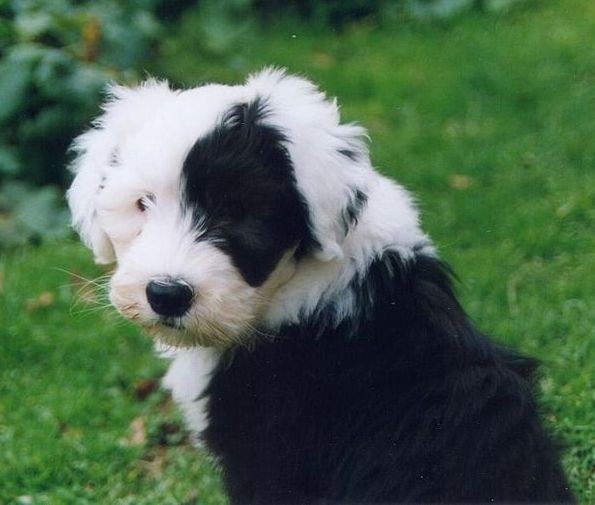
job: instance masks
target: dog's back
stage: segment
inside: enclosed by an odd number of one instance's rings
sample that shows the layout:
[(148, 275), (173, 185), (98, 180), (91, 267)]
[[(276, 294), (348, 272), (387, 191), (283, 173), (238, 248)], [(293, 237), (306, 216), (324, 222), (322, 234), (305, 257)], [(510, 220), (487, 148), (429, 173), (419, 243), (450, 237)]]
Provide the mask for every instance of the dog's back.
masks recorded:
[(273, 343), (260, 342), (253, 350), (237, 349), (229, 352), (220, 363), (208, 388), (210, 422), (204, 438), (221, 461), (227, 488), (234, 503), (376, 503), (567, 503), (573, 500), (559, 465), (556, 448), (541, 428), (529, 381), (534, 362), (494, 346), (473, 327), (454, 297), (446, 268), (434, 258), (421, 255), (404, 262), (396, 252), (389, 252), (372, 264), (367, 274), (350, 285), (360, 310), (336, 328), (328, 325), (332, 304), (302, 324), (285, 327)]

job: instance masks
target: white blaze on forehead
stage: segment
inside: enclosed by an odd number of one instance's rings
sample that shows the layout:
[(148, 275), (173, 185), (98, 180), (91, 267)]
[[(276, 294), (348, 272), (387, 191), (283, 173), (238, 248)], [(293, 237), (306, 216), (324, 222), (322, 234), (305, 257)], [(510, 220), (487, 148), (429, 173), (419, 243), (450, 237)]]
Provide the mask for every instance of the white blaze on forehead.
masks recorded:
[(235, 104), (248, 100), (244, 88), (218, 85), (211, 85), (176, 93), (165, 104), (155, 108), (152, 113), (142, 125), (118, 147), (120, 164), (123, 168), (137, 172), (145, 180), (148, 187), (162, 189), (179, 185), (179, 179), (184, 161), (189, 151), (196, 141), (206, 135), (219, 125), (226, 110)]
[[(183, 276), (191, 271), (192, 255), (201, 255), (203, 249), (207, 247), (207, 242), (197, 240), (204, 230), (194, 228), (190, 216), (183, 214), (178, 198), (167, 198), (163, 196), (153, 204), (146, 212), (151, 214), (146, 220), (141, 233), (123, 256), (119, 258), (120, 267), (136, 262), (145, 275), (152, 277), (168, 275), (172, 277)], [(202, 261), (206, 261), (203, 256)]]

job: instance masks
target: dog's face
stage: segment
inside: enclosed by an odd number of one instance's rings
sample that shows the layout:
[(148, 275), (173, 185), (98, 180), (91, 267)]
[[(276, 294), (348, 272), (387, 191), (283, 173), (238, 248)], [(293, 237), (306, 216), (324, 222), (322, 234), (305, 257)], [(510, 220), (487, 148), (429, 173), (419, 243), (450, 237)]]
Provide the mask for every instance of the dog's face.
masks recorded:
[(363, 182), (357, 160), (367, 159), (359, 127), (338, 125), (338, 111), (309, 82), (269, 70), (249, 80), (246, 85), (233, 87), (212, 85), (181, 92), (172, 91), (164, 84), (149, 82), (137, 89), (116, 88), (95, 128), (80, 136), (75, 145), (78, 155), (74, 165), (76, 176), (68, 195), (75, 225), (100, 262), (118, 262), (110, 283), (110, 300), (123, 315), (137, 322), (165, 342), (176, 345), (211, 345), (223, 347), (247, 341), (274, 300), (276, 291), (293, 276), (296, 262), (306, 256), (327, 262), (339, 257), (346, 230), (345, 217)]

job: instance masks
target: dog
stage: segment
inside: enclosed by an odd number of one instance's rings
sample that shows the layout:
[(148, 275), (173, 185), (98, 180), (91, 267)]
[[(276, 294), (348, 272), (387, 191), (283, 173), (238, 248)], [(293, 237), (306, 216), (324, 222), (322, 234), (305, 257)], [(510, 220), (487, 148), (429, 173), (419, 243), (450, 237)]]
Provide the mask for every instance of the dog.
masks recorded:
[(405, 189), (372, 169), (363, 127), (341, 123), (337, 104), (306, 79), (272, 68), (249, 77), (243, 86), (208, 85), (182, 91), (172, 90), (166, 82), (150, 80), (135, 88), (112, 86), (101, 116), (74, 143), (74, 180), (67, 194), (75, 228), (100, 263), (118, 263), (110, 282), (110, 300), (118, 311), (155, 337), (172, 361), (164, 382), (181, 406), (189, 424), (220, 465), (226, 490), (232, 504), (397, 503), (575, 503), (559, 461), (559, 449), (542, 427), (532, 389), (535, 361), (495, 344), (474, 327), (455, 297), (449, 267), (440, 260), (432, 243), (421, 228), (415, 202)]

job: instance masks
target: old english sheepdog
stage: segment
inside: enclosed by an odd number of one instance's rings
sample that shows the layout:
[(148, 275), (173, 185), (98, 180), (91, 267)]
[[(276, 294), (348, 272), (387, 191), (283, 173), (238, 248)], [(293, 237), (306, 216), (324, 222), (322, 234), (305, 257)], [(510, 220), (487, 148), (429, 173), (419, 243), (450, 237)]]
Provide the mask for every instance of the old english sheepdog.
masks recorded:
[(118, 263), (110, 283), (110, 300), (121, 314), (139, 324), (170, 350), (172, 362), (164, 381), (184, 410), (190, 426), (220, 464), (227, 492), (233, 504), (392, 503), (573, 503), (556, 448), (542, 427), (532, 390), (533, 361), (493, 343), (474, 327), (454, 296), (449, 268), (441, 262), (428, 236), (421, 229), (415, 203), (407, 191), (372, 169), (362, 126), (340, 123), (338, 106), (309, 81), (270, 68), (235, 86), (211, 84), (188, 90), (173, 90), (164, 82), (150, 80), (136, 88), (114, 87), (94, 126), (75, 140), (74, 182), (68, 193), (74, 226), (100, 263)]

